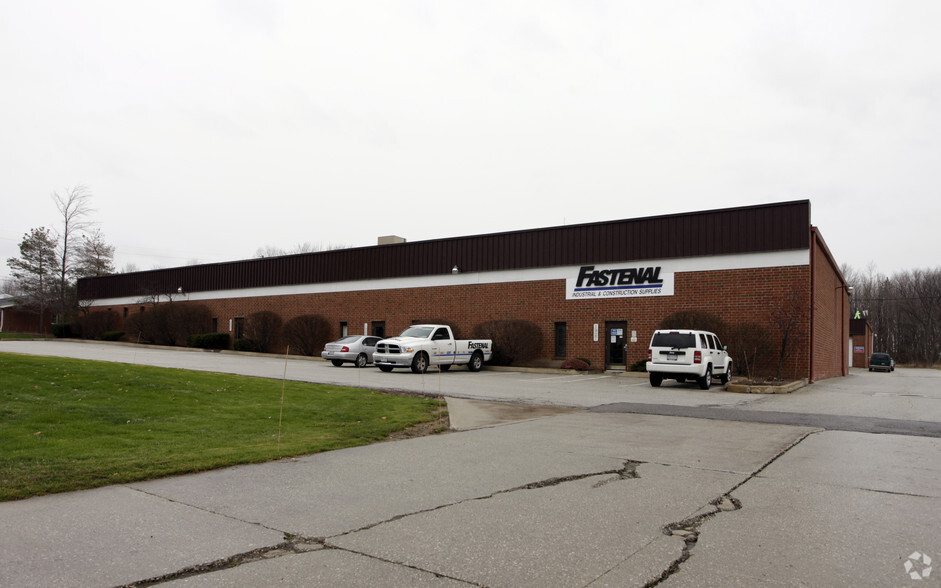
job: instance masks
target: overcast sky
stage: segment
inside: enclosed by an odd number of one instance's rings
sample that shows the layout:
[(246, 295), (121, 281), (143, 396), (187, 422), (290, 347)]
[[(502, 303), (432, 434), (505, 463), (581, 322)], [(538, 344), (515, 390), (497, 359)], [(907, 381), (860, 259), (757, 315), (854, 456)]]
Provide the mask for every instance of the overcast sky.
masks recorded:
[(260, 247), (374, 245), (379, 235), (396, 234), (412, 241), (804, 199), (812, 201), (812, 217), (839, 262), (890, 274), (898, 270), (938, 266), (941, 163), (941, 3), (936, 0), (727, 2), (577, 1), (188, 1), (7, 0), (0, 5), (0, 241), (1, 277), (28, 229), (61, 222), (50, 194), (86, 185), (104, 238), (116, 247), (116, 266), (144, 269), (250, 258)]

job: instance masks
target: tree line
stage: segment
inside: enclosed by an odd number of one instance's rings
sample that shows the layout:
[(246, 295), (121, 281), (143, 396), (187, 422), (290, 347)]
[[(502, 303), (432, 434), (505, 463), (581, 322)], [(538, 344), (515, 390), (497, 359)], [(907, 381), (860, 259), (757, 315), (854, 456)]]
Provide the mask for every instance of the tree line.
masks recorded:
[(852, 316), (868, 320), (876, 336), (872, 351), (889, 353), (899, 363), (929, 366), (941, 363), (941, 268), (927, 269), (903, 270), (889, 276), (876, 272), (872, 264), (864, 270), (857, 270), (845, 265), (841, 269), (849, 285), (853, 287), (851, 302)]

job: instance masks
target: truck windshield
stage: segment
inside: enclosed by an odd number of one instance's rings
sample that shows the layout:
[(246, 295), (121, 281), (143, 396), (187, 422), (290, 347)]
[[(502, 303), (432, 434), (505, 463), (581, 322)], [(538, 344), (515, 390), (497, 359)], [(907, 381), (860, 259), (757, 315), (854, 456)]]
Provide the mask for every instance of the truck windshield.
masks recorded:
[(432, 331), (434, 327), (426, 326), (414, 326), (406, 329), (400, 333), (399, 337), (404, 337), (427, 338)]
[(695, 347), (695, 335), (691, 333), (686, 333), (670, 332), (668, 333), (656, 333), (653, 338), (651, 347), (663, 347), (683, 349), (693, 347)]

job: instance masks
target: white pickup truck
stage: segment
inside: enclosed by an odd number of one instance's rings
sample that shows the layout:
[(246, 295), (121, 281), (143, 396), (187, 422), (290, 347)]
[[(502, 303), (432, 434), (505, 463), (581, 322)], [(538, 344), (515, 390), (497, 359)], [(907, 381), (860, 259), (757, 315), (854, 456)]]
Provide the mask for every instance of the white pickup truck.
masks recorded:
[(380, 340), (373, 355), (373, 362), (381, 371), (388, 372), (397, 367), (410, 367), (414, 373), (425, 373), (429, 366), (437, 365), (442, 371), (446, 371), (453, 365), (467, 365), (470, 371), (479, 371), (492, 354), (492, 341), (484, 339), (466, 340), (455, 340), (449, 326), (425, 324), (411, 326), (396, 337)]

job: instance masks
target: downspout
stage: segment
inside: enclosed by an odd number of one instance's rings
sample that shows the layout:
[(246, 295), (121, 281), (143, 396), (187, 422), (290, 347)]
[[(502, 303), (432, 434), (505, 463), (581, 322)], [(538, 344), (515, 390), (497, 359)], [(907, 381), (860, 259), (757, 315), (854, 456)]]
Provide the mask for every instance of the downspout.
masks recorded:
[(810, 370), (808, 382), (812, 383), (815, 381), (814, 374), (815, 322), (815, 304), (816, 298), (815, 281), (815, 268), (816, 232), (815, 228), (811, 225), (810, 230), (810, 236), (811, 240), (810, 247), (810, 331)]

